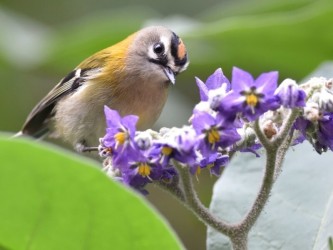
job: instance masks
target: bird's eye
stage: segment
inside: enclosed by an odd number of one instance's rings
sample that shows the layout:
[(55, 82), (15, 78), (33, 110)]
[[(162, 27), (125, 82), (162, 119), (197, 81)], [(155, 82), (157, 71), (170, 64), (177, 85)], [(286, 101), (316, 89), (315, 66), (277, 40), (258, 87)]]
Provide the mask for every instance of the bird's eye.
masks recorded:
[(161, 42), (157, 43), (156, 43), (153, 48), (153, 49), (156, 54), (160, 54), (164, 53), (165, 49), (164, 45), (162, 44), (164, 43), (159, 43)]

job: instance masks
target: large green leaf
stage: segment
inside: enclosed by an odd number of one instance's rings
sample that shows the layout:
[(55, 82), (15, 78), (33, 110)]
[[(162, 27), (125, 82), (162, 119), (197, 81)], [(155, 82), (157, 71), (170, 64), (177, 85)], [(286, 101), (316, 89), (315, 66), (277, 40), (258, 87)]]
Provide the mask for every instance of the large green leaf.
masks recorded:
[(0, 145), (0, 243), (1, 249), (39, 249), (43, 250), (62, 249), (169, 249), (182, 249), (181, 245), (173, 233), (161, 217), (140, 197), (131, 191), (112, 181), (100, 170), (98, 165), (94, 164), (89, 160), (84, 160), (46, 145), (25, 140), (8, 139), (0, 138)]
[[(249, 249), (259, 250), (264, 249), (301, 249), (305, 250), (310, 249), (319, 250), (328, 248), (328, 237), (332, 236), (333, 228), (333, 155), (331, 150), (319, 156), (307, 142), (295, 147), (289, 151), (284, 162), (283, 170), (273, 188), (270, 200), (249, 235)], [(256, 158), (252, 155), (241, 154), (236, 156), (215, 185), (210, 209), (220, 217), (233, 222), (239, 221), (247, 212), (254, 200), (261, 184), (265, 159), (264, 155), (260, 158)], [(207, 244), (209, 250), (222, 249), (231, 249), (228, 239), (212, 229), (208, 229), (208, 237)], [(333, 77), (333, 63), (326, 63), (311, 75)]]
[[(332, 223), (333, 169), (332, 164), (333, 156), (331, 152), (319, 156), (308, 144), (298, 146), (287, 155), (283, 170), (273, 189), (271, 197), (261, 216), (249, 235), (249, 249), (257, 250), (266, 249), (326, 249), (322, 246), (327, 246), (329, 233), (333, 232)], [(211, 210), (219, 216), (233, 222), (239, 221), (245, 214), (253, 202), (261, 183), (264, 164), (264, 156), (258, 159), (251, 155), (238, 155), (225, 171), (222, 177), (215, 185)], [(209, 250), (222, 249), (231, 249), (227, 239), (209, 228), (207, 245)]]

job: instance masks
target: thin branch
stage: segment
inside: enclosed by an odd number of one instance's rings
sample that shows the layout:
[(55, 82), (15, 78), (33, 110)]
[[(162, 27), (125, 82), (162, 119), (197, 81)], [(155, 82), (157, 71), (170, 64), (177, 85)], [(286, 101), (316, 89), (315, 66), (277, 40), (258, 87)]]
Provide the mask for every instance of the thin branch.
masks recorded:
[(266, 157), (265, 170), (262, 183), (258, 194), (252, 206), (241, 222), (236, 224), (230, 224), (214, 216), (200, 201), (194, 189), (191, 176), (188, 167), (185, 167), (175, 161), (174, 164), (177, 169), (183, 184), (183, 189), (180, 189), (178, 185), (176, 189), (169, 185), (158, 185), (170, 192), (190, 210), (202, 221), (208, 226), (213, 228), (223, 234), (229, 236), (234, 250), (246, 250), (248, 233), (258, 219), (268, 200), (275, 180), (281, 170), (283, 161), (286, 153), (292, 141), (290, 134), (290, 130), (299, 113), (299, 109), (294, 109), (289, 115), (279, 134), (274, 140), (270, 141), (262, 131), (258, 120), (255, 121), (253, 126), (256, 134), (260, 142), (266, 150)]
[(83, 147), (81, 150), (82, 154), (84, 152), (97, 152), (99, 148), (97, 147)]
[(296, 118), (299, 113), (299, 109), (294, 109), (289, 115), (278, 136), (274, 140), (270, 142), (263, 133), (260, 127), (258, 119), (254, 124), (254, 128), (259, 140), (266, 150), (266, 156), (265, 171), (262, 184), (260, 188), (259, 192), (251, 208), (240, 224), (240, 228), (244, 229), (248, 232), (252, 227), (260, 215), (269, 198), (270, 194), (272, 188), (278, 172), (281, 171), (283, 161), (286, 153), (291, 142), (291, 139), (287, 140), (285, 139), (289, 136), (290, 130)]
[(179, 186), (179, 181), (173, 181), (170, 183), (169, 183), (162, 181), (157, 181), (159, 182), (154, 182), (155, 184), (156, 185), (162, 189), (162, 190), (166, 191), (172, 195), (178, 200), (183, 203), (185, 203), (185, 196), (184, 192)]
[(188, 167), (182, 167), (179, 163), (175, 161), (174, 163), (178, 171), (180, 176), (183, 183), (183, 188), (185, 195), (185, 199), (187, 207), (202, 221), (207, 225), (224, 234), (230, 236), (234, 231), (233, 226), (220, 219), (215, 217), (201, 202), (198, 197), (194, 189), (191, 175), (190, 175)]
[(279, 148), (278, 152), (277, 153), (277, 157), (275, 169), (274, 178), (274, 182), (275, 182), (282, 170), (282, 166), (285, 158), (285, 156), (290, 146), (293, 139), (293, 135), (291, 134), (282, 144)]
[(276, 138), (271, 142), (278, 147), (283, 144), (283, 142), (286, 138), (290, 132), (291, 128), (299, 114), (300, 110), (298, 108), (294, 108), (296, 109), (293, 109), (287, 118), (286, 121), (281, 128), (280, 132), (279, 133)]
[(267, 148), (271, 148), (272, 146), (272, 142), (268, 140), (268, 139), (261, 129), (260, 127), (259, 120), (258, 118), (254, 123), (254, 129), (257, 136), (260, 142), (263, 146), (263, 147), (267, 149)]
[(273, 186), (274, 180), (275, 167), (276, 163), (277, 151), (273, 149), (269, 151), (265, 151), (267, 152), (266, 160), (264, 178), (263, 176), (263, 181), (258, 194), (251, 208), (239, 226), (248, 232), (252, 227), (260, 215), (269, 198), (271, 190)]

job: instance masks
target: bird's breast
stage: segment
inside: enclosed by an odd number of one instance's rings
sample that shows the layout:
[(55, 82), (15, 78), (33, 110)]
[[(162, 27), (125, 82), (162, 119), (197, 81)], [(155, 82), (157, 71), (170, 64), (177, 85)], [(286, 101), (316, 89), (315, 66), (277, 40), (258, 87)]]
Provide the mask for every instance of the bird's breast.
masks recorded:
[(118, 110), (122, 116), (133, 114), (139, 116), (139, 120), (137, 125), (137, 129), (142, 130), (149, 128), (154, 124), (159, 117), (167, 99), (168, 93), (168, 84), (160, 81), (154, 81), (143, 80), (139, 81), (136, 81), (129, 83), (123, 88), (117, 90), (117, 92), (113, 98), (111, 98), (109, 104), (110, 108)]
[(59, 136), (75, 144), (85, 142), (87, 146), (96, 146), (98, 143), (98, 139), (105, 135), (106, 122), (103, 111), (105, 105), (112, 109), (116, 110), (123, 116), (132, 114), (140, 117), (137, 126), (137, 130), (143, 130), (149, 128), (155, 123), (159, 116), (167, 99), (168, 92), (167, 84), (153, 81), (133, 81), (121, 82), (122, 88), (106, 87), (113, 85), (97, 84), (93, 82), (88, 82), (75, 93), (59, 102), (56, 108), (55, 123), (55, 128)]

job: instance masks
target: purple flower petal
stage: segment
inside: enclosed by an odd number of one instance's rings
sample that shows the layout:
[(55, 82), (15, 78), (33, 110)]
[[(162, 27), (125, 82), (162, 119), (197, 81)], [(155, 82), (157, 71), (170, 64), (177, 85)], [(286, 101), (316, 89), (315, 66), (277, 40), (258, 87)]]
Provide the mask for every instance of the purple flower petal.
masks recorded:
[(220, 87), (221, 87), (222, 84), (226, 84), (227, 86), (226, 90), (229, 91), (230, 89), (230, 83), (229, 81), (224, 75), (221, 68), (218, 68), (213, 74), (209, 76), (206, 82), (206, 87), (207, 85), (208, 90), (216, 89)]
[(278, 76), (278, 72), (276, 71), (271, 71), (273, 72), (264, 73), (259, 76), (255, 81), (256, 87), (257, 87), (257, 91), (261, 93), (265, 93), (267, 95), (272, 95), (277, 87)]
[(197, 77), (195, 77), (196, 83), (199, 89), (200, 97), (201, 100), (203, 101), (207, 101), (208, 99), (208, 89), (204, 82), (203, 82)]
[(113, 110), (108, 107), (105, 104), (104, 109), (104, 111), (106, 119), (107, 127), (115, 127), (119, 126), (121, 118), (119, 114), (116, 110)]
[(280, 85), (277, 89), (276, 88), (275, 95), (279, 97), (279, 101), (284, 107), (288, 108), (303, 107), (305, 106), (306, 93), (303, 91), (305, 90), (300, 89), (296, 82), (290, 79), (285, 79)]
[(251, 74), (236, 67), (233, 67), (232, 76), (232, 83), (231, 81), (232, 89), (235, 91), (241, 91), (249, 89), (250, 87), (254, 85), (254, 80)]
[(193, 117), (192, 122), (193, 127), (197, 133), (198, 134), (202, 133), (202, 131), (209, 129), (211, 126), (215, 125), (216, 122), (214, 117), (209, 114), (205, 112), (196, 112)]

